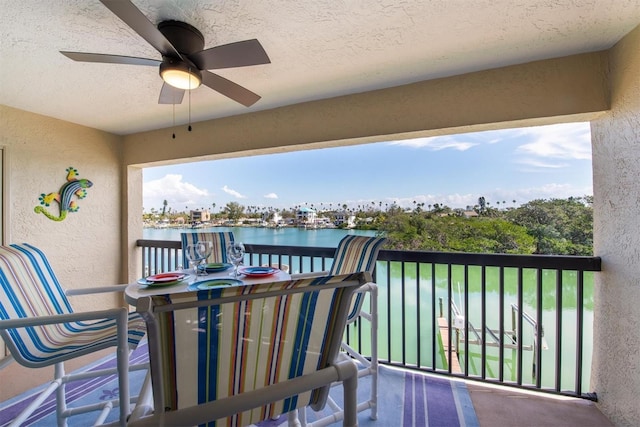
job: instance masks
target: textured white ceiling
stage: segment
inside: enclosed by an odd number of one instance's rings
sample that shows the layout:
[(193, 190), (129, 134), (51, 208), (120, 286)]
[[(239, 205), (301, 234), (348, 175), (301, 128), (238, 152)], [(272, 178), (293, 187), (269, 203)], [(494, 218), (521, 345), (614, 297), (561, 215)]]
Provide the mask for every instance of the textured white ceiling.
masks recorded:
[[(256, 104), (247, 108), (203, 86), (191, 93), (191, 121), (234, 115), (302, 102), (535, 60), (609, 48), (640, 23), (640, 0), (260, 0), (132, 0), (153, 24), (170, 19), (184, 21), (198, 28), (205, 36), (205, 48), (253, 38), (261, 42), (271, 59), (272, 64), (221, 70), (215, 72), (263, 96)], [(97, 0), (59, 0), (52, 2), (37, 0), (0, 0), (0, 103), (118, 134), (124, 134), (172, 126), (172, 106), (156, 104), (162, 82), (155, 67), (74, 62), (60, 54), (60, 50), (113, 54), (161, 59), (156, 51)], [(176, 107), (176, 123), (186, 123), (190, 103), (186, 95), (183, 104)]]

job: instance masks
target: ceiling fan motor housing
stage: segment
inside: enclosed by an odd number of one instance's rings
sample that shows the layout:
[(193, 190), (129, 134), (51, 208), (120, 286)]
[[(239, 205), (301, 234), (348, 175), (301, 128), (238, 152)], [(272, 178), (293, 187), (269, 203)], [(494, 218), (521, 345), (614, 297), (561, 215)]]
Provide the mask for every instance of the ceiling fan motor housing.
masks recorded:
[(201, 32), (194, 27), (184, 22), (173, 20), (159, 22), (157, 28), (174, 47), (179, 52), (186, 55), (189, 55), (203, 50), (205, 42), (204, 38)]

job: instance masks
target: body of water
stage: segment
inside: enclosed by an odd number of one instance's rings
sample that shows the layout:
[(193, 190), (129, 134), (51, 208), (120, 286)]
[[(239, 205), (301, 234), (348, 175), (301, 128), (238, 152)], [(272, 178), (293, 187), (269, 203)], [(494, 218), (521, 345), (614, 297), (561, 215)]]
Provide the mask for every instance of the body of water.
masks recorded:
[(199, 229), (183, 228), (144, 228), (143, 233), (143, 239), (160, 240), (180, 240), (180, 234), (184, 232), (233, 232), (235, 240), (245, 243), (272, 245), (325, 247), (337, 247), (341, 239), (347, 235), (354, 235), (375, 236), (377, 232), (364, 230), (326, 229), (306, 229), (294, 227), (271, 228), (259, 227), (212, 227)]

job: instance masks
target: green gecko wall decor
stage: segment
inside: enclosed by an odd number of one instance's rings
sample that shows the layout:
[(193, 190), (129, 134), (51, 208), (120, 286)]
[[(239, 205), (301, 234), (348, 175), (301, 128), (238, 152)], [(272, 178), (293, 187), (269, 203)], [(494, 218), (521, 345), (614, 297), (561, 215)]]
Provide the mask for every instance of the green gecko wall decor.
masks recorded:
[[(42, 213), (48, 218), (55, 221), (61, 221), (65, 219), (68, 212), (77, 212), (79, 208), (75, 200), (71, 200), (74, 195), (79, 199), (83, 199), (87, 194), (86, 189), (91, 187), (93, 183), (87, 179), (78, 179), (78, 170), (71, 166), (66, 169), (67, 175), (67, 182), (63, 184), (58, 193), (41, 194), (39, 198), (40, 206), (36, 206), (33, 210), (37, 213)], [(59, 208), (59, 217), (52, 214), (44, 207), (49, 207), (53, 201), (57, 201)]]

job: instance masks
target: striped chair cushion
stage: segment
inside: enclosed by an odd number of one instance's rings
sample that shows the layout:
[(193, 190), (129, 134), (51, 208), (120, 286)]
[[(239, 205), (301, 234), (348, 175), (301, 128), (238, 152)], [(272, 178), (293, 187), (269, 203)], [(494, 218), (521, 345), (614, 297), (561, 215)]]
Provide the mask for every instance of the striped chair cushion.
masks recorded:
[[(331, 275), (343, 274), (361, 272), (367, 272), (373, 274), (378, 254), (382, 245), (386, 239), (382, 238), (361, 236), (348, 235), (341, 240), (335, 253), (333, 263), (329, 273)], [(355, 320), (359, 313), (364, 299), (364, 294), (359, 292), (354, 297), (349, 314), (349, 321)]]
[(359, 272), (368, 272), (372, 274), (373, 272), (379, 251), (386, 238), (382, 238), (350, 235), (345, 237), (341, 240), (335, 253), (333, 263), (329, 273), (331, 275), (345, 274)]
[[(173, 411), (263, 387), (315, 371), (326, 366), (336, 358), (344, 324), (337, 317), (336, 308), (342, 299), (350, 297), (351, 291), (345, 293), (345, 288), (330, 288), (320, 285), (358, 278), (353, 275), (343, 276), (296, 280), (154, 297), (154, 305), (175, 304), (190, 301), (254, 294), (273, 290), (311, 288), (308, 292), (282, 296), (225, 303), (202, 308), (187, 309), (160, 314), (161, 349), (163, 349), (165, 388), (165, 407)], [(207, 424), (211, 426), (244, 426), (314, 403), (319, 399), (319, 393), (309, 392)], [(328, 353), (330, 343), (334, 343), (333, 355)], [(174, 334), (176, 328), (180, 328), (180, 333)]]
[[(52, 315), (73, 313), (72, 308), (61, 286), (43, 252), (27, 243), (0, 247), (0, 319), (31, 318)], [(60, 360), (66, 360), (68, 355), (75, 353), (86, 353), (94, 349), (104, 348), (116, 344), (116, 324), (112, 318), (92, 321), (72, 322), (13, 329), (2, 331), (3, 338), (12, 343), (29, 366), (45, 366)], [(145, 334), (147, 328), (138, 314), (132, 312), (129, 316), (129, 342), (132, 347), (136, 346)]]
[[(181, 233), (182, 248), (186, 247), (186, 245), (199, 242), (200, 241), (211, 241), (213, 244), (213, 251), (206, 261), (208, 263), (222, 263), (227, 262), (226, 249), (227, 244), (234, 241), (234, 237), (232, 232), (190, 232), (190, 233)], [(189, 268), (189, 263), (183, 251), (183, 268)]]

